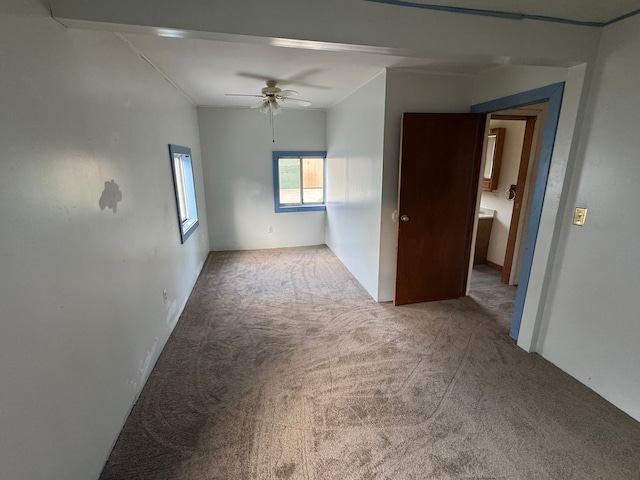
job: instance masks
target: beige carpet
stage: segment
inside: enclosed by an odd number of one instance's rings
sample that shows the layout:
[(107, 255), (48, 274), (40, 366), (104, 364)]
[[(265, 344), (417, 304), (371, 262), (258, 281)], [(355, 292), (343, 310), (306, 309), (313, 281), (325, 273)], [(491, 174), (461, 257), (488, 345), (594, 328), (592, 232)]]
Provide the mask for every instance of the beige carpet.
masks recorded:
[(510, 330), (515, 302), (517, 287), (506, 285), (501, 283), (501, 272), (486, 265), (475, 265), (472, 271), (469, 296), (475, 301), (480, 309), (505, 331), (509, 332)]
[(471, 298), (402, 307), (374, 303), (326, 246), (262, 251), (212, 253), (180, 320), (127, 423), (102, 474), (102, 479), (207, 480), (289, 479), (320, 480), (379, 479), (640, 479), (640, 425), (543, 359), (520, 350)]

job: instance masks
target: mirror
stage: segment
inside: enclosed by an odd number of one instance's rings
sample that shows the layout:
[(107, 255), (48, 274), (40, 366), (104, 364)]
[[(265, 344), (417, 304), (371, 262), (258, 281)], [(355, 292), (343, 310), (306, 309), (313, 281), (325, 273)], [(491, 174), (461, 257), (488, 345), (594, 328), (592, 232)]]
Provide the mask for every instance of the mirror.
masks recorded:
[(493, 191), (497, 190), (504, 143), (505, 128), (494, 128), (490, 130), (487, 140), (485, 169), (484, 167), (482, 191)]

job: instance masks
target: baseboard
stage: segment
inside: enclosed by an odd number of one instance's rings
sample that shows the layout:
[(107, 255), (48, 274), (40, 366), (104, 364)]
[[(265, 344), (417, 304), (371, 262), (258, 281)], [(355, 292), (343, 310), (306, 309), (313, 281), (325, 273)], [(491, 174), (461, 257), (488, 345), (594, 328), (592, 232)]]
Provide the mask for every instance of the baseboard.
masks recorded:
[(485, 261), (486, 265), (501, 272), (502, 272), (503, 268), (504, 267), (488, 260)]

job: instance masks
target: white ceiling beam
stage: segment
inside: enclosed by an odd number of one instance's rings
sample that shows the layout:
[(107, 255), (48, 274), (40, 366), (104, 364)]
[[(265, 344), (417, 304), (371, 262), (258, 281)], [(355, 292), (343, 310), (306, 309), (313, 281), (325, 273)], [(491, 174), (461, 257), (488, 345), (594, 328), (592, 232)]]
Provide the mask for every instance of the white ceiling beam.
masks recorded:
[(295, 0), (247, 0), (230, 2), (226, 0), (169, 0), (159, 5), (156, 0), (50, 0), (52, 15), (68, 27), (95, 28), (126, 32), (152, 33), (163, 36), (176, 36), (337, 51), (349, 51), (423, 57), (464, 56), (490, 56), (500, 58), (502, 63), (518, 63), (555, 66), (569, 66), (594, 60), (601, 32), (599, 28), (536, 21), (494, 18), (400, 7), (358, 0), (327, 0), (314, 2)]

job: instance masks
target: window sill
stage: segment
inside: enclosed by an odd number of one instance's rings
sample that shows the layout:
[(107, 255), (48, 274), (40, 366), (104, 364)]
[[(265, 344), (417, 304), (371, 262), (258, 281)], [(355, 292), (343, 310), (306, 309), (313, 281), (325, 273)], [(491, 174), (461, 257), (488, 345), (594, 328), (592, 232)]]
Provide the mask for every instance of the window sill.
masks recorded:
[(182, 243), (185, 243), (186, 241), (196, 229), (199, 225), (199, 220), (192, 219), (184, 222), (181, 226), (181, 235)]
[(293, 205), (289, 206), (275, 206), (275, 213), (286, 213), (298, 212), (321, 211), (326, 211), (326, 205)]

